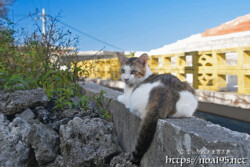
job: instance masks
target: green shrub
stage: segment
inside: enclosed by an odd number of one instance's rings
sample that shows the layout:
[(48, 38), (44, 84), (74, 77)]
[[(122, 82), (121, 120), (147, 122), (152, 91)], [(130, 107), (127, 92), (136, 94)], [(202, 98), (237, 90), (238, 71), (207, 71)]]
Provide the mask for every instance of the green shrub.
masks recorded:
[[(24, 89), (32, 89), (38, 87), (44, 88), (49, 98), (56, 97), (54, 110), (61, 110), (66, 107), (71, 108), (71, 109), (77, 105), (85, 109), (87, 105), (87, 101), (85, 96), (81, 97), (80, 90), (80, 88), (77, 83), (78, 78), (78, 74), (85, 71), (70, 64), (68, 65), (66, 70), (59, 70), (62, 66), (58, 54), (61, 54), (73, 57), (77, 55), (77, 51), (78, 37), (71, 37), (71, 32), (65, 31), (57, 25), (59, 17), (55, 17), (48, 20), (46, 29), (48, 33), (42, 34), (37, 23), (35, 21), (36, 28), (33, 33), (22, 32), (23, 35), (19, 36), (21, 43), (19, 43), (15, 40), (15, 36), (17, 36), (17, 31), (12, 29), (12, 23), (5, 19), (1, 18), (0, 17), (3, 28), (0, 28), (0, 89), (9, 92)], [(70, 98), (74, 96), (79, 96), (81, 99), (80, 104), (73, 104)]]
[(104, 107), (104, 94), (106, 94), (106, 92), (102, 90), (101, 89), (100, 94), (99, 92), (96, 96), (95, 95), (93, 99), (96, 103), (99, 110), (101, 114), (101, 117), (104, 118), (109, 119), (110, 117), (110, 113), (106, 111), (106, 109)]

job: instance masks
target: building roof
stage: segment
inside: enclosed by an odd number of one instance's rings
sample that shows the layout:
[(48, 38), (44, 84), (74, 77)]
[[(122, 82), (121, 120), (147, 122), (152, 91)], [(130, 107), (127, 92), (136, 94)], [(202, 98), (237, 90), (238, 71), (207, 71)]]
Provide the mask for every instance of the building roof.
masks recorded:
[(250, 14), (247, 14), (247, 15), (239, 17), (231, 21), (224, 23), (217, 27), (210, 29), (209, 29), (202, 33), (202, 37), (213, 36), (223, 35), (233, 33), (246, 31), (250, 31)]
[(236, 18), (236, 19), (223, 24), (219, 26), (205, 31), (205, 32), (193, 35), (187, 38), (183, 39), (171, 44), (166, 45), (160, 48), (149, 51), (149, 55), (156, 55), (176, 53), (207, 50), (220, 49), (239, 47), (250, 46), (250, 14), (244, 16)]

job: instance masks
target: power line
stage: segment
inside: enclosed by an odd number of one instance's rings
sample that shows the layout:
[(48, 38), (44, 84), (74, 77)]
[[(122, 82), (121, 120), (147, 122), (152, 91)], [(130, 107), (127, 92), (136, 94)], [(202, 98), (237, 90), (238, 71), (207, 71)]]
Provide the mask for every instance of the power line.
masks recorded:
[(87, 33), (82, 31), (67, 24), (61, 21), (57, 21), (59, 22), (65, 26), (66, 26), (78, 32), (78, 33), (82, 33), (81, 34), (86, 36), (92, 39), (104, 44), (116, 49), (121, 50), (119, 51), (123, 51), (125, 50), (121, 48), (107, 42), (97, 38)]
[(27, 15), (24, 17), (15, 22), (14, 24), (16, 24), (24, 20), (25, 19), (34, 15), (38, 13), (37, 12)]
[(94, 57), (95, 56), (105, 48), (105, 46), (103, 47), (92, 56)]
[[(78, 29), (67, 24), (63, 22), (58, 20), (59, 23), (63, 24), (63, 25), (68, 27), (83, 35), (88, 37), (99, 42), (109, 46), (113, 48), (117, 49), (121, 51), (123, 51), (125, 50), (121, 48), (112, 44), (97, 38), (89, 34)], [(39, 12), (34, 12), (36, 13), (30, 14), (20, 19), (16, 22), (14, 23), (16, 24), (22, 21), (27, 18), (32, 16), (38, 13)], [(53, 16), (47, 15), (45, 16), (51, 17)]]
[(24, 17), (15, 22), (15, 24), (16, 24), (29, 17), (31, 16), (29, 15), (28, 15)]

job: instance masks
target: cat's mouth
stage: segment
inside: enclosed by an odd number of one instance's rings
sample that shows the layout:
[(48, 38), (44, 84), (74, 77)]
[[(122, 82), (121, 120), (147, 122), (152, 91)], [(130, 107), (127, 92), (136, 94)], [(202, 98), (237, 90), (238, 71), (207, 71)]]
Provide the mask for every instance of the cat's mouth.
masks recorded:
[(123, 81), (127, 84), (131, 84), (131, 81), (127, 79), (128, 80), (124, 79)]

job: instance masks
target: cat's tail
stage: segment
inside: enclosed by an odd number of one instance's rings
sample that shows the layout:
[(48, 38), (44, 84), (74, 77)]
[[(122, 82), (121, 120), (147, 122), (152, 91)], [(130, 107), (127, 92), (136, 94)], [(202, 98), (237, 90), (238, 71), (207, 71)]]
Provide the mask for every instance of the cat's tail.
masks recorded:
[(135, 164), (139, 165), (141, 160), (141, 159), (145, 153), (148, 149), (150, 145), (154, 135), (156, 128), (157, 124), (158, 116), (154, 116), (150, 118), (150, 116), (148, 116), (152, 114), (152, 113), (146, 115), (140, 126), (139, 132), (136, 145), (134, 150), (131, 156), (131, 161)]
[(149, 102), (146, 109), (146, 114), (141, 123), (138, 136), (137, 138), (137, 142), (135, 148), (131, 156), (131, 160), (134, 164), (138, 164), (139, 165), (141, 160), (143, 156), (149, 148), (154, 136), (155, 130), (156, 132), (157, 123), (158, 119), (165, 118), (166, 118), (169, 113), (174, 112), (175, 108), (176, 101), (178, 100), (179, 96), (178, 92), (177, 92), (170, 90), (165, 90), (162, 88), (155, 88), (155, 89), (151, 91)]

